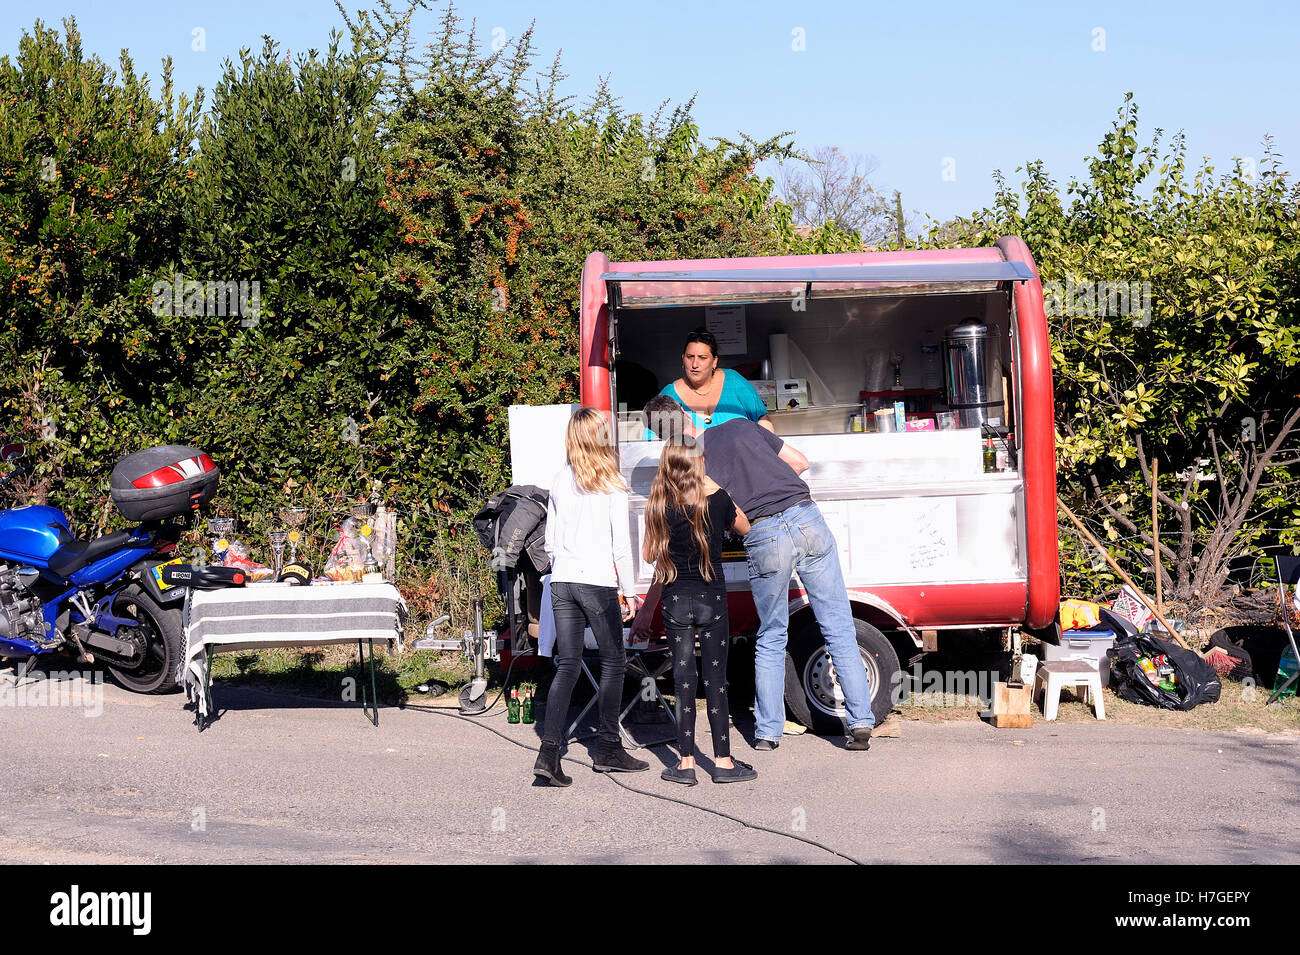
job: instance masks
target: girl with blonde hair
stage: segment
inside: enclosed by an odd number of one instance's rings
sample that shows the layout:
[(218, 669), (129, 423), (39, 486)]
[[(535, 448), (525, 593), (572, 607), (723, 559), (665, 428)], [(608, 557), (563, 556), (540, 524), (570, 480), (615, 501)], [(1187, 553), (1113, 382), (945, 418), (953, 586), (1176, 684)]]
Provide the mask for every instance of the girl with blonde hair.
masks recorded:
[(703, 456), (696, 447), (669, 440), (664, 446), (645, 510), (646, 529), (642, 557), (655, 563), (655, 581), (663, 583), (663, 621), (673, 655), (680, 762), (660, 775), (666, 780), (695, 786), (694, 744), (696, 684), (695, 650), (698, 631), (703, 684), (714, 751), (713, 781), (719, 783), (752, 780), (757, 774), (750, 765), (731, 759), (728, 734), (729, 712), (726, 675), (729, 640), (726, 587), (721, 564), (722, 539), (729, 527), (746, 534), (750, 525), (727, 493), (706, 476)]
[(544, 545), (551, 562), (551, 598), (556, 634), (554, 661), (557, 670), (548, 694), (541, 748), (533, 773), (553, 786), (568, 786), (573, 780), (563, 773), (560, 763), (563, 734), (572, 692), (580, 672), (585, 628), (590, 627), (598, 645), (601, 671), (598, 690), (599, 734), (592, 768), (603, 772), (648, 770), (650, 764), (632, 757), (623, 749), (618, 723), (626, 661), (619, 598), (620, 588), (629, 608), (628, 617), (635, 615), (638, 601), (633, 574), (629, 528), (628, 491), (614, 457), (606, 412), (584, 407), (573, 414), (566, 431), (566, 465), (551, 483)]

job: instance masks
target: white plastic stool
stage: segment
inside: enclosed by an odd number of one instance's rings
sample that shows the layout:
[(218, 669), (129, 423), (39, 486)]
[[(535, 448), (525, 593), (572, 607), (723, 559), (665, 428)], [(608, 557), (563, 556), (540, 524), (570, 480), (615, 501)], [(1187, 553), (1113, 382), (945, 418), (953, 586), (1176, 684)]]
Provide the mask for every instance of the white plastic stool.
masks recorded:
[(1099, 671), (1089, 663), (1081, 661), (1051, 661), (1040, 664), (1036, 673), (1034, 694), (1036, 698), (1042, 691), (1044, 717), (1048, 722), (1057, 719), (1060, 694), (1062, 687), (1084, 687), (1083, 702), (1092, 704), (1097, 720), (1106, 720)]

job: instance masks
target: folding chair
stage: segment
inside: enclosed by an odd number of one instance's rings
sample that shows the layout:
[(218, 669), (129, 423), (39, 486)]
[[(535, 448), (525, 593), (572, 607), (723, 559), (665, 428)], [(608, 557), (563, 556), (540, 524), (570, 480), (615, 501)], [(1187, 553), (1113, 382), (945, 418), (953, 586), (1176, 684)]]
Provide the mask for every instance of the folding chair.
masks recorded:
[[(676, 715), (659, 689), (657, 680), (672, 667), (672, 655), (665, 643), (663, 647), (653, 646), (646, 648), (626, 648), (625, 673), (641, 679), (642, 689), (619, 713), (619, 730), (627, 749), (639, 749), (676, 741), (676, 733), (666, 739), (637, 744), (622, 723), (628, 714), (642, 699), (653, 700), (664, 711), (675, 727)], [(579, 724), (598, 701), (599, 681), (590, 668), (588, 661), (598, 659), (598, 654), (594, 653), (595, 642), (588, 628), (584, 633), (584, 651), (581, 661), (581, 669), (593, 688), (594, 694), (570, 725), (565, 735), (566, 741), (574, 739)], [(652, 667), (645, 658), (647, 654), (663, 653), (663, 660), (656, 666)], [(653, 694), (649, 699), (645, 696), (647, 689)]]
[[(1287, 605), (1288, 598), (1287, 585), (1290, 585), (1293, 598), (1300, 583), (1300, 557), (1290, 556), (1275, 556), (1275, 563), (1282, 602), (1282, 618), (1292, 653), (1300, 660), (1300, 652), (1297, 648), (1295, 636), (1290, 623), (1290, 615)], [(1300, 671), (1290, 676), (1282, 685), (1274, 691), (1267, 703), (1271, 704), (1296, 684)]]

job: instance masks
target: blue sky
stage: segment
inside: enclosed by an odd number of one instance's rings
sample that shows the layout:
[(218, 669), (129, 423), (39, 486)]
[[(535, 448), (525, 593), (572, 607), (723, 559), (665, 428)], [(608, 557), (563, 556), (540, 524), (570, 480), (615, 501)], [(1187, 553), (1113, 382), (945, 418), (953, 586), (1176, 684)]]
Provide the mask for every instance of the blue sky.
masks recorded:
[[(1041, 158), (1060, 183), (1080, 173), (1129, 90), (1139, 105), (1143, 142), (1155, 128), (1186, 132), (1191, 156), (1207, 155), (1222, 169), (1236, 156), (1260, 157), (1262, 135), (1270, 132), (1284, 157), (1300, 156), (1300, 75), (1293, 66), (1300, 43), (1300, 5), (1285, 3), (1267, 9), (1202, 3), (921, 3), (659, 2), (642, 5), (496, 0), (458, 5), (464, 19), (477, 19), (485, 44), (496, 27), (513, 37), (534, 21), (539, 68), (561, 49), (568, 91), (582, 95), (605, 73), (628, 111), (651, 111), (666, 97), (678, 102), (696, 94), (695, 114), (705, 138), (746, 132), (760, 139), (789, 129), (806, 150), (825, 144), (877, 157), (876, 185), (902, 191), (907, 208), (941, 218), (976, 210), (991, 201), (993, 169), (1011, 172), (1028, 159)], [(179, 88), (213, 87), (224, 59), (268, 33), (294, 52), (322, 46), (341, 19), (331, 0), (123, 0), (6, 0), (0, 12), (0, 54), (15, 52), (19, 37), (39, 17), (52, 25), (68, 14), (76, 16), (86, 48), (116, 63), (118, 50), (128, 47), (138, 68), (156, 77), (161, 56), (172, 54)], [(435, 12), (417, 19), (417, 36), (437, 28)], [(202, 28), (207, 49), (193, 51), (193, 29)]]

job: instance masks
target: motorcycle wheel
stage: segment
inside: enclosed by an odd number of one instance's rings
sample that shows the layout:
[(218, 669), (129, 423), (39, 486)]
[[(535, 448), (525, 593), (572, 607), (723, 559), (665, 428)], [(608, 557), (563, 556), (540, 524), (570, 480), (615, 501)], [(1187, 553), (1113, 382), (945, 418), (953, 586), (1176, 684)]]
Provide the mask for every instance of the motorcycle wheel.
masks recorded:
[(119, 631), (119, 638), (140, 640), (144, 645), (143, 662), (131, 669), (108, 666), (109, 671), (113, 678), (125, 688), (138, 693), (160, 694), (170, 692), (177, 688), (182, 659), (184, 638), (182, 633), (180, 609), (170, 610), (158, 606), (145, 590), (137, 584), (132, 584), (123, 590), (113, 602), (113, 614), (137, 620), (139, 624), (138, 632), (129, 635), (124, 631)]

